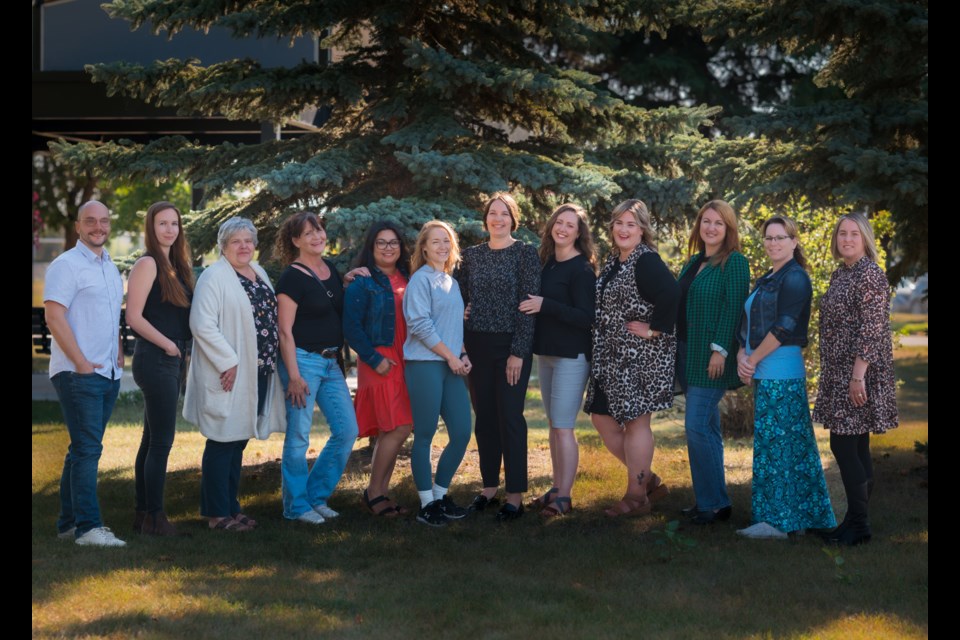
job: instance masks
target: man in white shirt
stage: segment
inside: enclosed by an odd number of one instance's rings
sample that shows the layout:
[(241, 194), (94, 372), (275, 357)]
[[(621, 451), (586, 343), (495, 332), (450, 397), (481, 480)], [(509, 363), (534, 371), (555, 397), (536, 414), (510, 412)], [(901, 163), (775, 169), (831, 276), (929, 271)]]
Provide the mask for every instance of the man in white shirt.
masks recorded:
[(76, 226), (79, 238), (75, 247), (65, 252), (52, 262), (46, 273), (44, 292), (45, 319), (52, 335), (51, 354), (49, 375), (58, 395), (70, 437), (60, 485), (61, 510), (57, 525), (60, 539), (73, 539), (79, 545), (104, 546), (125, 546), (101, 521), (97, 493), (97, 474), (105, 428), (118, 395), (124, 360), (119, 329), (119, 319), (124, 287), (119, 272), (104, 247), (110, 234), (110, 212), (102, 203), (91, 201), (80, 206)]

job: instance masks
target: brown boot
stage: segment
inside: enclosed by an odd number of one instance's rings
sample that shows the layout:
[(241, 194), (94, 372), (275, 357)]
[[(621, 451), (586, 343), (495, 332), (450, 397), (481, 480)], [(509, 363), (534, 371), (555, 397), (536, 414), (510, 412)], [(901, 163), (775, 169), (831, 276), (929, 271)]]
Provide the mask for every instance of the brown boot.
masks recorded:
[(139, 510), (135, 512), (135, 516), (132, 528), (135, 533), (141, 533), (143, 523), (147, 515), (147, 511), (139, 511)]
[(670, 492), (668, 487), (657, 474), (652, 472), (647, 482), (646, 491), (647, 497), (650, 502), (655, 502), (665, 497)]
[(177, 536), (178, 532), (174, 525), (168, 521), (163, 511), (159, 511), (155, 513), (147, 515), (143, 523), (141, 530), (141, 534), (146, 535), (169, 536)]

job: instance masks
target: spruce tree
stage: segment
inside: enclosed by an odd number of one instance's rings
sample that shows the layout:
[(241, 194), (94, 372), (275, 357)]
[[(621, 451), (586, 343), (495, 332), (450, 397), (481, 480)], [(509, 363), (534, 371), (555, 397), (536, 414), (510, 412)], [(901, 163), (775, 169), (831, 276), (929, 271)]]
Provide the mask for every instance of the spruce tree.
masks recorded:
[(376, 3), (295, 1), (195, 2), (184, 0), (119, 0), (104, 6), (110, 15), (174, 35), (183, 28), (226, 27), (237, 37), (282, 38), (324, 33), (320, 47), (337, 49), (343, 55), (331, 63), (304, 62), (294, 68), (266, 68), (248, 59), (203, 66), (194, 60), (165, 60), (146, 67), (119, 62), (88, 67), (94, 81), (105, 83), (109, 92), (179, 109), (182, 114), (217, 115), (279, 123), (311, 107), (329, 110), (329, 118), (318, 129), (302, 136), (250, 145), (205, 146), (181, 137), (163, 138), (147, 144), (54, 144), (58, 157), (77, 168), (128, 179), (163, 179), (175, 174), (189, 179), (209, 196), (246, 190), (250, 195), (196, 212), (187, 226), (195, 249), (212, 247), (218, 223), (230, 215), (249, 216), (268, 239), (284, 216), (301, 207), (325, 211), (330, 221), (328, 228), (345, 261), (372, 219), (390, 218), (404, 226), (411, 239), (421, 224), (434, 217), (454, 222), (468, 245), (482, 236), (478, 207), (483, 196), (502, 189), (514, 192), (525, 212), (526, 238), (532, 238), (552, 206), (568, 198), (591, 209), (599, 227), (616, 201), (634, 196), (645, 200), (660, 219), (680, 219), (692, 209), (706, 187), (689, 170), (704, 149), (697, 131), (717, 110), (705, 107), (647, 110), (629, 105), (602, 86), (599, 77), (559, 66), (543, 52), (577, 45), (592, 33), (644, 29), (649, 23), (626, 2), (595, 3), (589, 0), (470, 1), (392, 0)]
[(794, 56), (825, 55), (825, 59), (813, 79), (818, 86), (843, 91), (838, 97), (809, 104), (794, 104), (730, 121), (734, 135), (714, 144), (704, 166), (712, 184), (754, 205), (783, 206), (801, 196), (815, 209), (855, 209), (872, 214), (889, 210), (895, 232), (887, 275), (891, 282), (928, 270), (928, 9), (926, 0), (776, 0), (760, 3), (715, 0), (699, 4), (695, 17), (707, 38), (717, 36), (756, 46), (776, 46)]

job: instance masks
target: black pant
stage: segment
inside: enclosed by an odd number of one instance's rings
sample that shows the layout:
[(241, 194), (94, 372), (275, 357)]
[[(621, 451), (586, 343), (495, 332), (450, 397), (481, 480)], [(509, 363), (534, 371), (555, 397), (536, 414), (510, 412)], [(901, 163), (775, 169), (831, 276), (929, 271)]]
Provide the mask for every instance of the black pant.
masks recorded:
[(476, 418), (475, 428), (483, 487), (498, 487), (500, 468), (502, 459), (505, 476), (505, 488), (508, 493), (522, 493), (527, 491), (527, 425), (523, 414), (526, 392), (531, 371), (532, 355), (524, 359), (518, 382), (512, 386), (506, 383), (506, 364), (513, 335), (506, 333), (483, 333), (467, 331), (464, 336), (466, 348), (472, 364), (469, 380), (471, 399)]
[[(135, 461), (136, 510), (152, 513), (163, 510), (163, 499), (168, 456), (174, 442), (177, 405), (179, 396), (183, 358), (169, 355), (152, 343), (143, 339), (137, 339), (133, 363), (133, 377), (143, 394), (145, 407), (143, 435)], [(177, 342), (182, 354), (185, 346), (184, 342)]]
[(830, 444), (831, 450), (835, 457), (848, 498), (852, 488), (865, 483), (873, 483), (873, 471), (869, 445), (870, 433), (851, 435), (840, 435), (830, 432)]

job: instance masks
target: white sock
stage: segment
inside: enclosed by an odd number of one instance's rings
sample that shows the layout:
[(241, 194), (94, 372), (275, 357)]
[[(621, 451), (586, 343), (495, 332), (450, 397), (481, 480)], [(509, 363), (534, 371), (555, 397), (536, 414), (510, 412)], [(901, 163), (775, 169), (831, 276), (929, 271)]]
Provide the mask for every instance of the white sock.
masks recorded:
[(423, 491), (418, 491), (421, 503), (421, 507), (425, 507), (435, 499), (433, 491), (429, 490)]
[(442, 487), (435, 483), (433, 484), (432, 493), (434, 499), (439, 500), (443, 498), (448, 492), (448, 488)]

